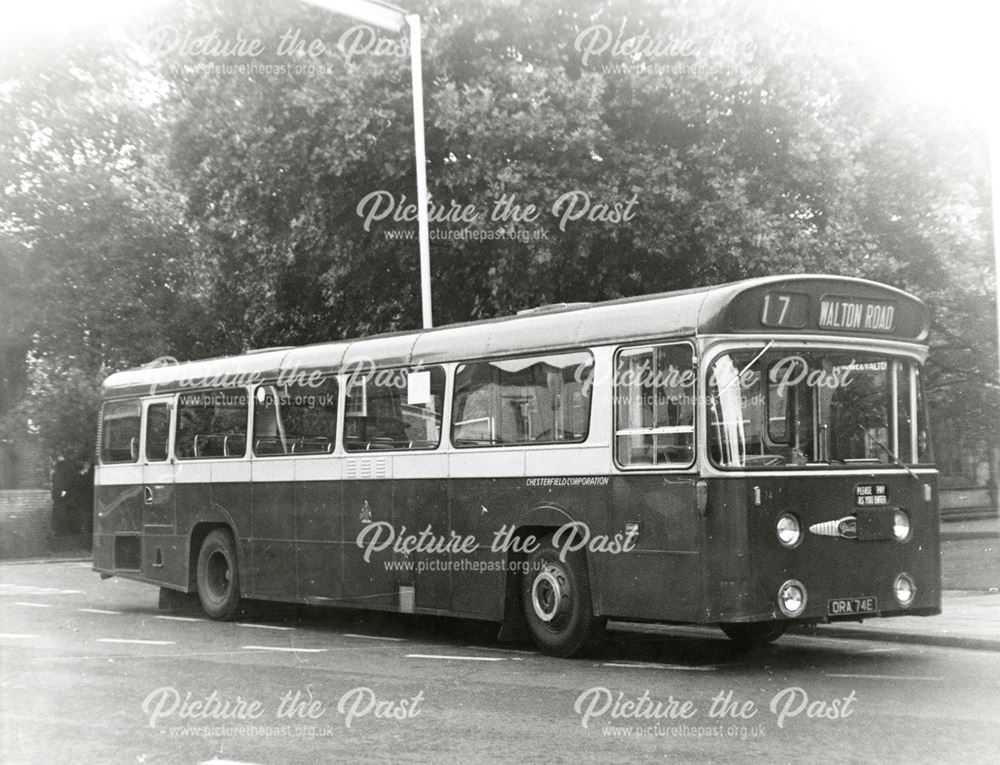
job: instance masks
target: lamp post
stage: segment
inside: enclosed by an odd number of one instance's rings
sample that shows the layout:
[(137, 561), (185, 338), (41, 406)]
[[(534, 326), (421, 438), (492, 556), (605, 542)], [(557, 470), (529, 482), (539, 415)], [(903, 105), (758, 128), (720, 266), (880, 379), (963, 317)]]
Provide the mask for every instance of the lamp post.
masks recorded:
[[(995, 270), (994, 274), (997, 323), (998, 360), (1000, 360), (1000, 109), (995, 101), (990, 123), (991, 127), (990, 144), (991, 168), (991, 188), (992, 228)], [(1000, 444), (994, 443), (991, 449), (991, 470), (994, 493), (993, 500), (994, 508), (1000, 508)]]
[(433, 327), (431, 293), (428, 212), (428, 197), (426, 180), (421, 47), (421, 27), (419, 15), (376, 0), (305, 0), (309, 3), (368, 24), (396, 33), (400, 32), (405, 25), (409, 30), (416, 171), (422, 319), (424, 329)]

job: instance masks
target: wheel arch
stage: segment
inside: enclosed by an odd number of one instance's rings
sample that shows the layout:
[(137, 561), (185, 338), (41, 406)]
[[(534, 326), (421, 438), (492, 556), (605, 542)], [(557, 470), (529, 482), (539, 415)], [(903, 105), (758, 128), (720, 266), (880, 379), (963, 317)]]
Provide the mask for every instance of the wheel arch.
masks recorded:
[(247, 576), (248, 570), (243, 549), (236, 525), (228, 511), (219, 505), (212, 505), (205, 518), (193, 525), (188, 536), (187, 573), (187, 593), (197, 592), (197, 569), (198, 557), (204, 540), (211, 531), (218, 529), (227, 529), (233, 538), (241, 596), (247, 593)]
[[(524, 552), (508, 549), (505, 559), (506, 565), (503, 618), (498, 638), (503, 641), (518, 641), (530, 639), (522, 609), (520, 579), (525, 573), (523, 569), (528, 557)], [(579, 522), (569, 509), (557, 504), (541, 504), (526, 512), (516, 526), (512, 539), (524, 539), (532, 535), (537, 541), (554, 534), (565, 524)], [(599, 599), (596, 595), (596, 589), (591, 581), (590, 593), (591, 607), (598, 614)], [(586, 551), (585, 558), (588, 578), (592, 569), (590, 562), (590, 552)]]

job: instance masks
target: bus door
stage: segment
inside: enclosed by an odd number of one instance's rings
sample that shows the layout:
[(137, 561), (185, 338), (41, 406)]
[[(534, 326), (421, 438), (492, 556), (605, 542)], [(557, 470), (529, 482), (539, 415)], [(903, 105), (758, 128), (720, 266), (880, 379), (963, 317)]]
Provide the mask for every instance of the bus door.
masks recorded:
[(609, 532), (631, 534), (630, 551), (605, 557), (601, 607), (610, 616), (629, 614), (636, 618), (696, 620), (701, 597), (701, 558), (699, 551), (703, 519), (697, 508), (695, 461), (696, 384), (696, 359), (692, 343), (688, 341), (621, 348), (617, 354), (614, 396), (615, 460), (620, 471), (612, 480)]
[(170, 447), (171, 424), (174, 407), (172, 395), (143, 400), (142, 405), (143, 424), (142, 479), (143, 573), (152, 579), (183, 585), (186, 573), (184, 547), (176, 537), (176, 524), (174, 494), (174, 468)]

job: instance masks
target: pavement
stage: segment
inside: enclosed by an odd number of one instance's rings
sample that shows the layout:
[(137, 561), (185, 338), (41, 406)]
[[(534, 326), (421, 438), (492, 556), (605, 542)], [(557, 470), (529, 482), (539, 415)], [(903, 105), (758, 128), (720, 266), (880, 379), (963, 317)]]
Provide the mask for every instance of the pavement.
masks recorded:
[(931, 617), (902, 617), (872, 620), (860, 623), (841, 623), (800, 628), (796, 633), (833, 638), (859, 639), (1000, 652), (1000, 592), (981, 593), (959, 590), (945, 590), (942, 594), (942, 614)]
[[(790, 634), (904, 643), (1000, 652), (1000, 518), (968, 520), (943, 520), (941, 524), (942, 592), (942, 614), (931, 617), (902, 617), (874, 619), (864, 622), (844, 622), (795, 628)], [(47, 558), (3, 562), (8, 564), (90, 559), (89, 549), (60, 549)]]

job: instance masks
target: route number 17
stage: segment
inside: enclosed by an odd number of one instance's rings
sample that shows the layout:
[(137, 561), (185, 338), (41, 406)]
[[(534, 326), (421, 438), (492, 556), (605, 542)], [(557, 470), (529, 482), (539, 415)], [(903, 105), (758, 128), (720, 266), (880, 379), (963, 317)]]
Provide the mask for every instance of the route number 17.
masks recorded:
[(767, 293), (764, 298), (761, 322), (765, 326), (786, 327), (801, 327), (805, 325), (807, 313), (806, 306), (808, 298), (804, 295), (792, 293)]

